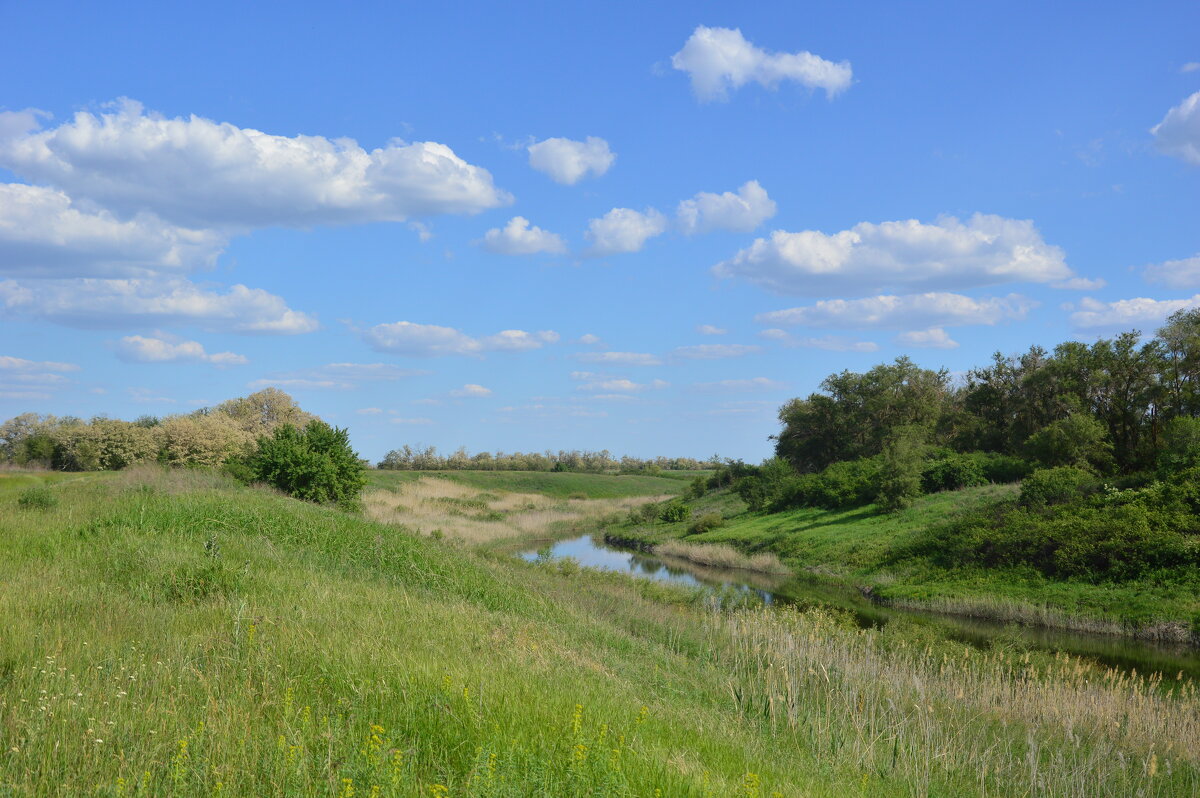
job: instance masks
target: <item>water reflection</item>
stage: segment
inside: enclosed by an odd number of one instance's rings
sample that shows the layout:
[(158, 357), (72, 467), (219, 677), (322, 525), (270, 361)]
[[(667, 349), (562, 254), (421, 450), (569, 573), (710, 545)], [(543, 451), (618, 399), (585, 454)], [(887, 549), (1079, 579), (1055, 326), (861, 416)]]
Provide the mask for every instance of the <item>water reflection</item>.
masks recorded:
[(560, 541), (536, 551), (522, 552), (519, 556), (527, 560), (573, 558), (583, 566), (621, 572), (631, 576), (696, 587), (702, 587), (756, 594), (766, 603), (788, 604), (798, 608), (833, 607), (851, 612), (862, 627), (877, 626), (899, 617), (937, 626), (947, 636), (982, 648), (992, 645), (999, 638), (1035, 649), (1064, 652), (1087, 657), (1126, 671), (1135, 669), (1140, 673), (1159, 672), (1172, 679), (1178, 672), (1200, 680), (1200, 652), (1189, 648), (1102, 635), (1095, 635), (881, 607), (863, 598), (857, 592), (804, 579), (736, 569), (713, 568), (677, 558), (611, 548), (587, 535)]

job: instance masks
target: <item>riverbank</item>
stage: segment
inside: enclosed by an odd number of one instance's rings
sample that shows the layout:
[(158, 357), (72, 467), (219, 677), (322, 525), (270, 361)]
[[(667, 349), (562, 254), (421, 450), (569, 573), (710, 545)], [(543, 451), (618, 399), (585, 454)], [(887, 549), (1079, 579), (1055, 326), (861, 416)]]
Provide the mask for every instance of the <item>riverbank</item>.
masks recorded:
[(628, 516), (607, 533), (630, 544), (652, 548), (666, 544), (731, 546), (748, 557), (768, 553), (778, 556), (786, 566), (832, 584), (859, 590), (874, 601), (894, 606), (966, 617), (1200, 646), (1200, 575), (1187, 572), (1124, 582), (1055, 581), (1027, 569), (949, 569), (907, 554), (912, 542), (930, 526), (1013, 495), (1015, 486), (994, 485), (926, 496), (899, 513), (885, 514), (871, 506), (835, 511), (807, 508), (772, 514), (749, 512), (739, 497), (725, 490), (686, 500), (693, 518), (719, 516), (719, 525), (697, 531), (691, 519), (676, 522), (646, 521), (643, 516)]

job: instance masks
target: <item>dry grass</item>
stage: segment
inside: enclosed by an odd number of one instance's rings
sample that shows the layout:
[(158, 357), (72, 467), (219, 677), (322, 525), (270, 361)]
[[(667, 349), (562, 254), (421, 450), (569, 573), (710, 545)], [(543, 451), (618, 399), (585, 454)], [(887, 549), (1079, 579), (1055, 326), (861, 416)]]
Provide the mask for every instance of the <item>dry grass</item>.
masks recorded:
[(773, 553), (761, 553), (747, 556), (731, 546), (720, 544), (691, 545), (673, 540), (656, 546), (654, 550), (654, 554), (686, 560), (714, 568), (746, 570), (772, 574), (787, 575), (791, 574), (791, 570)]
[[(884, 630), (851, 628), (826, 612), (751, 611), (712, 619), (715, 643), (733, 638), (724, 666), (732, 672), (730, 691), (747, 718), (765, 718), (775, 728), (859, 771), (897, 776), (926, 796), (942, 771), (978, 773), (978, 795), (1118, 796), (1196, 794), (1195, 770), (1200, 761), (1200, 696), (1193, 681), (1140, 677), (1116, 670), (1105, 670), (1066, 655), (978, 651), (961, 645)], [(1181, 778), (1192, 791), (1178, 793)]]
[(363, 498), (364, 511), (372, 520), (406, 527), (426, 534), (440, 531), (443, 535), (474, 545), (521, 537), (552, 537), (567, 525), (595, 524), (608, 517), (626, 514), (635, 507), (667, 498), (662, 496), (634, 497), (615, 499), (556, 499), (538, 494), (499, 492), (481, 492), (472, 487), (445, 479), (424, 478), (402, 484), (395, 489), (370, 491)]

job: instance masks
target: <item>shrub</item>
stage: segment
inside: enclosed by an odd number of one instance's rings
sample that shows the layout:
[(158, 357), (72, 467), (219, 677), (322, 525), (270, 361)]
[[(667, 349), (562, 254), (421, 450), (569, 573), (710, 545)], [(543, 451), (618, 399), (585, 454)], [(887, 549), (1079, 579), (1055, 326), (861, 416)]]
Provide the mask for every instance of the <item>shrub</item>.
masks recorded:
[(922, 490), (927, 493), (958, 489), (986, 484), (987, 480), (984, 474), (980, 459), (968, 454), (950, 453), (926, 464), (921, 474), (921, 482)]
[(48, 486), (39, 485), (22, 490), (18, 498), (18, 503), (22, 508), (44, 510), (51, 509), (57, 506), (59, 502), (58, 496), (53, 493)]
[(720, 513), (714, 512), (710, 512), (702, 515), (693, 522), (688, 530), (688, 534), (702, 534), (723, 526), (725, 522), (724, 518)]
[(1097, 485), (1095, 476), (1085, 470), (1071, 466), (1062, 466), (1054, 468), (1037, 470), (1024, 481), (1021, 488), (1020, 501), (1023, 505), (1037, 507), (1067, 502), (1095, 489)]
[(1021, 481), (1033, 472), (1033, 465), (1024, 459), (994, 452), (973, 452), (962, 456), (969, 458), (978, 463), (983, 477), (987, 482), (1005, 484)]
[(277, 427), (271, 437), (261, 436), (258, 440), (258, 448), (245, 462), (254, 479), (275, 487), (294, 497), (320, 503), (332, 502), (352, 506), (365, 485), (365, 469), (348, 442), (348, 430), (335, 428), (313, 418), (302, 431), (289, 424)]
[(659, 510), (658, 519), (663, 522), (670, 523), (687, 521), (691, 516), (691, 507), (679, 500), (673, 500), (661, 506)]
[(1044, 467), (1069, 466), (1094, 469), (1100, 472), (1106, 472), (1112, 469), (1112, 447), (1107, 431), (1102, 423), (1086, 413), (1077, 412), (1048, 425), (1029, 437), (1025, 445), (1031, 457)]

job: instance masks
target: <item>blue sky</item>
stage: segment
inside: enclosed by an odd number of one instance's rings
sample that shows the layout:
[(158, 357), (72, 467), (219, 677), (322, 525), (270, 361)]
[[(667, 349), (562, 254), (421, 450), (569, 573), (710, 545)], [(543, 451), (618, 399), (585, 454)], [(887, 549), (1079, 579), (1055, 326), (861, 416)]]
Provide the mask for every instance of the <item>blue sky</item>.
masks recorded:
[(123, 417), (180, 413), (274, 384), (350, 434), (358, 450), (372, 460), (405, 443), (494, 450), (608, 449), (618, 454), (766, 457), (778, 405), (842, 369), (862, 370), (905, 353), (923, 365), (962, 371), (1000, 352), (1157, 327), (1171, 311), (1200, 304), (1200, 7), (1194, 3), (810, 4), (543, 4), (108, 4), (0, 3), (0, 364), (0, 418), (26, 412)]

